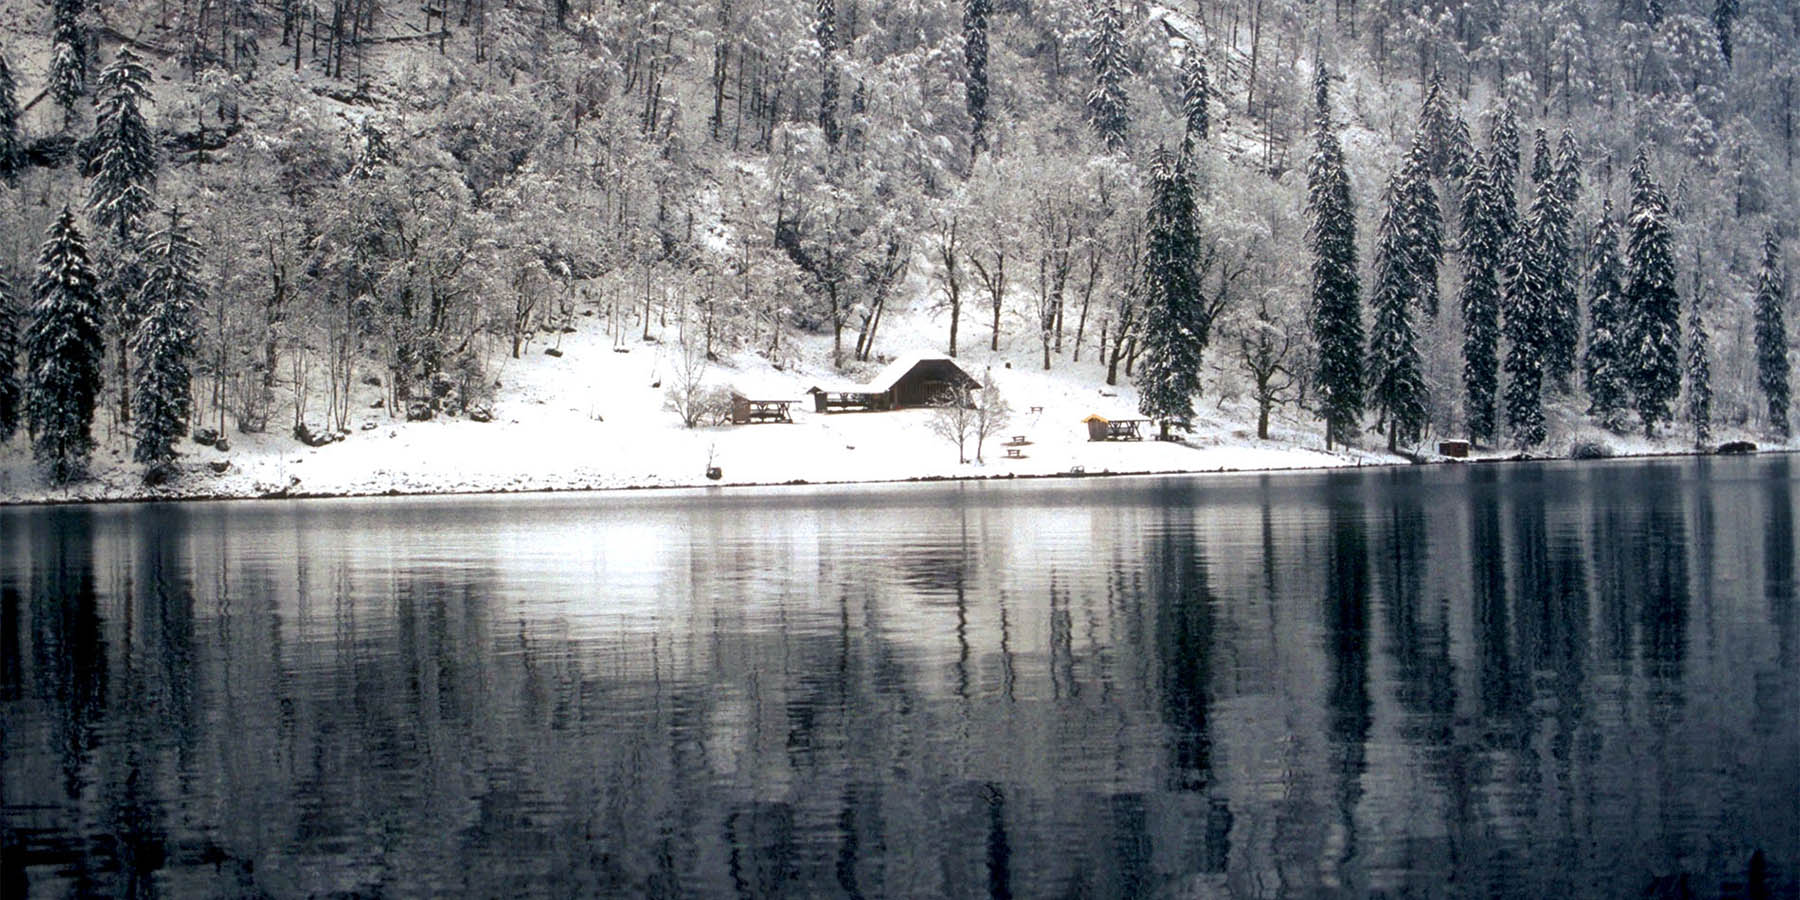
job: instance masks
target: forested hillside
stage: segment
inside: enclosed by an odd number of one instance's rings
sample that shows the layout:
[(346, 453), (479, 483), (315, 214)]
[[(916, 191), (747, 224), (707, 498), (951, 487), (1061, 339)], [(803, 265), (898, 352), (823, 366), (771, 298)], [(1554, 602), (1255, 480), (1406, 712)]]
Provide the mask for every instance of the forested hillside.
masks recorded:
[(1795, 206), (1795, 97), (1800, 4), (1751, 0), (1480, 0), (1476, 2), (1029, 0), (427, 0), (423, 6), (362, 0), (5, 0), (0, 10), (0, 258), (7, 300), (0, 321), (0, 439), (16, 430), (56, 480), (80, 479), (95, 439), (127, 445), (155, 478), (189, 429), (325, 432), (350, 427), (353, 388), (379, 379), (393, 416), (462, 415), (491, 403), (496, 361), (531, 351), (536, 336), (577, 326), (689, 345), (714, 358), (752, 349), (782, 369), (828, 336), (834, 364), (851, 370), (884, 354), (883, 321), (928, 322), (950, 355), (1031, 341), (1033, 366), (1090, 368), (1095, 382), (1135, 382), (1144, 414), (1180, 422), (1220, 394), (1305, 413), (1333, 443), (1405, 448), (1428, 436), (1472, 436), (1482, 445), (1535, 448), (1588, 423), (1709, 443), (1723, 430), (1785, 442), (1789, 364), (1785, 273)]

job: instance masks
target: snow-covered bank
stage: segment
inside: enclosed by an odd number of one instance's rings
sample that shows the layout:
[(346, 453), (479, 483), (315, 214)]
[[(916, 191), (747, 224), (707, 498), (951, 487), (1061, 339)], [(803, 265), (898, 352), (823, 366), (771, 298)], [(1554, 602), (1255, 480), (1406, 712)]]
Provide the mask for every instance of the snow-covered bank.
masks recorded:
[[(1308, 421), (1277, 416), (1270, 442), (1254, 439), (1253, 410), (1244, 402), (1203, 401), (1195, 431), (1183, 442), (1090, 442), (1081, 420), (1090, 414), (1131, 416), (1136, 400), (1130, 386), (1105, 387), (1099, 366), (1062, 362), (1050, 373), (1036, 368), (1030, 350), (964, 353), (960, 362), (977, 378), (999, 387), (1013, 408), (1012, 421), (982, 448), (983, 462), (959, 463), (954, 445), (930, 431), (931, 410), (815, 413), (808, 402), (796, 403), (793, 423), (687, 428), (665, 406), (664, 386), (674, 377), (673, 334), (666, 343), (616, 342), (590, 317), (580, 331), (562, 336), (559, 356), (544, 355), (542, 343), (531, 346), (520, 360), (495, 360), (498, 381), (491, 423), (452, 418), (407, 423), (374, 406), (381, 389), (360, 385), (348, 434), (339, 442), (311, 449), (287, 433), (229, 434), (229, 452), (183, 442), (182, 474), (170, 484), (146, 488), (121, 436), (96, 423), (101, 449), (94, 457), (91, 480), (59, 489), (46, 484), (22, 435), (0, 451), (0, 503), (526, 492), (729, 485), (820, 484), (958, 478), (1046, 477), (1081, 471), (1088, 475), (1292, 470), (1404, 463), (1399, 457), (1365, 450), (1326, 452)], [(806, 401), (807, 386), (851, 378), (827, 370), (828, 345), (816, 338), (799, 356), (819, 362), (777, 370), (751, 352), (709, 367), (705, 380), (759, 398)], [(1680, 442), (1611, 438), (1608, 443), (1619, 456), (1681, 452)], [(898, 333), (894, 347), (929, 351), (931, 334)], [(1570, 439), (1591, 437), (1573, 422), (1546, 455), (1560, 455)], [(1007, 457), (1005, 444), (1024, 437), (1018, 458)], [(708, 463), (722, 470), (717, 483), (706, 478)]]
[[(0, 451), (0, 504), (120, 500), (509, 492), (724, 485), (893, 481), (916, 479), (1046, 476), (1082, 470), (1090, 474), (1307, 469), (1395, 462), (1385, 454), (1308, 449), (1303, 432), (1279, 432), (1280, 440), (1259, 441), (1230, 415), (1204, 419), (1187, 442), (1090, 442), (1081, 420), (1089, 414), (1131, 415), (1136, 402), (1129, 387), (1103, 388), (1098, 367), (1064, 365), (1054, 372), (1028, 371), (1029, 356), (981, 353), (960, 360), (978, 378), (1000, 387), (1015, 410), (1010, 423), (981, 449), (984, 462), (959, 463), (955, 446), (930, 431), (931, 410), (815, 413), (807, 402), (796, 403), (793, 423), (687, 428), (666, 408), (662, 384), (674, 379), (673, 343), (617, 343), (589, 318), (581, 331), (562, 336), (557, 357), (533, 345), (520, 360), (499, 361), (492, 423), (457, 418), (405, 423), (375, 405), (381, 389), (361, 385), (348, 432), (340, 442), (312, 449), (286, 433), (228, 434), (229, 452), (183, 442), (182, 474), (168, 484), (148, 488), (127, 455), (125, 439), (98, 422), (91, 480), (65, 487), (50, 487), (32, 462), (23, 436)], [(845, 380), (820, 365), (778, 371), (755, 354), (745, 353), (707, 370), (706, 382), (731, 386), (753, 397), (804, 401), (811, 384)], [(828, 348), (817, 345), (802, 357), (824, 359)], [(718, 482), (705, 478), (709, 463), (723, 470)], [(1013, 459), (1002, 445), (1024, 437)]]

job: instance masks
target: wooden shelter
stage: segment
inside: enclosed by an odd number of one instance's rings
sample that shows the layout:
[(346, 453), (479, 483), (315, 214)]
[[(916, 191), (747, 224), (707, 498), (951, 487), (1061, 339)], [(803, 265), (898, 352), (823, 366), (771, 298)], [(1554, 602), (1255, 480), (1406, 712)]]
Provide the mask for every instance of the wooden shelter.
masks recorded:
[(865, 385), (818, 385), (806, 392), (814, 397), (815, 411), (825, 412), (835, 409), (856, 408), (868, 410), (883, 410), (934, 405), (956, 389), (978, 390), (982, 385), (951, 359), (943, 357), (906, 357), (889, 364)]
[(1095, 413), (1081, 420), (1087, 427), (1090, 441), (1121, 440), (1142, 440), (1141, 428), (1150, 421), (1144, 418), (1108, 418)]

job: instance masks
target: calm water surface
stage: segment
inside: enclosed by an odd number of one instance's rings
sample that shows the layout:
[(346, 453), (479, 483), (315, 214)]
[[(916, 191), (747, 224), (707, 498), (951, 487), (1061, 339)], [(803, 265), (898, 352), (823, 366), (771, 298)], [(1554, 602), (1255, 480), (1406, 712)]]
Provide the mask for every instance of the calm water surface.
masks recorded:
[(0, 510), (0, 896), (1180, 896), (1781, 897), (1800, 884), (1800, 642), (1795, 573), (1798, 459), (1451, 467), (1323, 474), (689, 493)]

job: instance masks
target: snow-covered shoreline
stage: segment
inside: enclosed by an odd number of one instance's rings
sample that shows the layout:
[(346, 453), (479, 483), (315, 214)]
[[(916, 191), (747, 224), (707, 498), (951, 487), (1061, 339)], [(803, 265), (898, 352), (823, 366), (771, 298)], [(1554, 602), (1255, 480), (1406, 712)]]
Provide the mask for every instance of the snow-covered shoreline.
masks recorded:
[[(1014, 410), (1010, 421), (981, 448), (984, 461), (959, 462), (955, 446), (931, 431), (931, 409), (818, 413), (805, 401), (809, 385), (867, 377), (869, 371), (838, 373), (825, 364), (830, 346), (816, 337), (800, 356), (819, 361), (777, 369), (759, 355), (745, 351), (708, 367), (704, 381), (757, 397), (797, 401), (791, 422), (687, 429), (664, 404), (676, 352), (672, 342), (619, 343), (591, 320), (585, 328), (562, 336), (555, 356), (529, 346), (520, 359), (497, 360), (491, 423), (460, 417), (410, 423), (389, 415), (377, 385), (359, 384), (341, 441), (310, 448), (273, 423), (265, 434), (228, 433), (229, 451), (181, 441), (178, 476), (164, 486), (147, 487), (127, 453), (127, 441), (109, 421), (95, 423), (99, 444), (86, 481), (62, 487), (47, 485), (22, 435), (0, 449), (0, 505), (448, 495), (500, 495), (555, 492), (869, 484), (1087, 476), (1274, 472), (1407, 464), (1404, 458), (1373, 450), (1324, 450), (1315, 423), (1290, 410), (1277, 411), (1268, 441), (1255, 438), (1254, 409), (1247, 401), (1206, 398), (1185, 441), (1090, 441), (1083, 420), (1087, 415), (1135, 416), (1136, 398), (1130, 384), (1104, 385), (1104, 371), (1093, 363), (1065, 364), (1044, 372), (1027, 351), (965, 354), (957, 362), (975, 377), (1002, 392)], [(1559, 458), (1575, 440), (1601, 438), (1617, 457), (1682, 453), (1677, 438), (1654, 441), (1603, 434), (1572, 414), (1553, 418), (1553, 441), (1538, 455)], [(928, 352), (932, 336), (896, 330), (895, 349)], [(723, 469), (718, 482), (705, 478), (710, 465)]]

